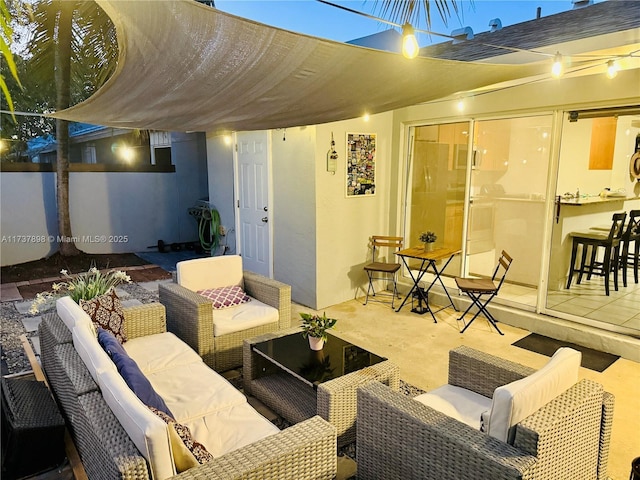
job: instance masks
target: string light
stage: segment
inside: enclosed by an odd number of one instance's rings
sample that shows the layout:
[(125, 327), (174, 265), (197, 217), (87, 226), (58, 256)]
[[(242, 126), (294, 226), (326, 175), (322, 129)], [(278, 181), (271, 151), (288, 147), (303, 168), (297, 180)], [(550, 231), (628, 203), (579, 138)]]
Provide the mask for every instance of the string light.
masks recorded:
[(409, 23), (405, 23), (402, 28), (403, 32), (402, 53), (406, 58), (411, 59), (415, 58), (418, 54), (419, 48), (417, 40), (415, 36), (415, 32), (413, 28)]
[(562, 56), (558, 51), (554, 56), (554, 60), (551, 71), (554, 78), (558, 78), (562, 75), (563, 71)]
[(613, 79), (617, 75), (619, 68), (619, 67), (618, 63), (614, 60), (609, 60), (607, 63), (607, 77), (611, 79)]

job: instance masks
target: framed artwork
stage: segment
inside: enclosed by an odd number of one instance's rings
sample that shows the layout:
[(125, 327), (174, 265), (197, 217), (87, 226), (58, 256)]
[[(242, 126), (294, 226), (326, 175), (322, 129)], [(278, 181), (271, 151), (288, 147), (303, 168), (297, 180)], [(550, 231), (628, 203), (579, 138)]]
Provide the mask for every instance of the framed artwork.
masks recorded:
[(346, 146), (346, 197), (350, 198), (362, 196), (371, 196), (375, 194), (376, 140), (376, 134), (366, 133), (347, 133)]

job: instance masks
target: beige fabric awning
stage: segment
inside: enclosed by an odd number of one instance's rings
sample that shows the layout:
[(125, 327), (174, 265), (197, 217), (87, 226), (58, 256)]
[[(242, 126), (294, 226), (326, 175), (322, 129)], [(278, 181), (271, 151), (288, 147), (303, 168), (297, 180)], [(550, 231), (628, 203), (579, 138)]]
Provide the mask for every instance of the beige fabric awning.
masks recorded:
[(275, 28), (230, 15), (191, 0), (154, 2), (142, 1), (97, 0), (116, 25), (120, 52), (117, 70), (109, 81), (87, 101), (53, 115), (64, 119), (113, 127), (179, 131), (210, 131), (255, 130), (316, 124), (358, 117), (366, 113), (373, 114), (448, 96), (452, 94), (548, 71), (548, 64), (499, 65), (420, 58), (409, 60), (400, 55), (312, 37)]

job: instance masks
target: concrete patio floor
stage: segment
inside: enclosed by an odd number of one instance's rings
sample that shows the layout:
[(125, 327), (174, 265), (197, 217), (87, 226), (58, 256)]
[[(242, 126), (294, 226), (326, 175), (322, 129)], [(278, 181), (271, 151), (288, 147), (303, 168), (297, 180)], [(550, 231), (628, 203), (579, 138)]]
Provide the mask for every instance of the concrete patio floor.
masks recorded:
[[(365, 306), (360, 298), (329, 307), (319, 312), (338, 319), (334, 334), (388, 358), (399, 366), (401, 379), (421, 389), (427, 391), (447, 383), (448, 351), (459, 345), (466, 345), (538, 369), (548, 361), (548, 357), (513, 346), (514, 342), (528, 335), (528, 331), (502, 323), (500, 327), (505, 335), (501, 336), (482, 318), (477, 319), (464, 334), (460, 334), (457, 319), (458, 314), (450, 307), (435, 314), (439, 323), (434, 323), (430, 315), (418, 315), (411, 312), (408, 305), (399, 313), (394, 312), (388, 304), (372, 302)], [(640, 396), (640, 364), (621, 357), (602, 373), (584, 368), (580, 369), (580, 378), (588, 378), (603, 384), (605, 389), (615, 395), (614, 421), (608, 473), (611, 480), (625, 480), (629, 478), (632, 460), (640, 455), (640, 412), (637, 401)], [(156, 294), (158, 281), (171, 281), (162, 275), (153, 281), (149, 278), (139, 278), (138, 285)], [(297, 321), (300, 312), (313, 312), (313, 310), (294, 303), (292, 307), (292, 320)], [(33, 335), (39, 319), (28, 319), (24, 318), (25, 329)], [(124, 293), (122, 302), (126, 305), (136, 303)], [(22, 308), (28, 308), (29, 301), (17, 303)], [(37, 351), (39, 346), (36, 338), (30, 338)]]
[[(390, 359), (399, 366), (401, 379), (417, 387), (427, 391), (447, 383), (448, 351), (460, 345), (465, 345), (538, 369), (548, 361), (548, 357), (511, 345), (516, 341), (526, 336), (531, 332), (500, 323), (504, 336), (499, 335), (484, 319), (478, 318), (464, 334), (460, 334), (457, 319), (458, 314), (450, 307), (436, 313), (437, 325), (429, 315), (419, 315), (410, 312), (410, 307), (405, 306), (401, 312), (395, 313), (389, 305), (370, 302), (364, 307), (360, 298), (327, 308), (317, 313), (326, 312), (327, 316), (339, 319), (333, 333), (340, 337)], [(620, 357), (602, 373), (584, 368), (580, 368), (580, 378), (587, 378), (601, 383), (607, 391), (615, 396), (614, 420), (610, 453), (608, 475), (612, 480), (628, 480), (630, 473), (632, 460), (640, 455), (640, 410), (637, 405), (640, 394), (640, 364)], [(299, 312), (314, 312), (295, 303), (292, 307), (293, 320), (299, 317)]]

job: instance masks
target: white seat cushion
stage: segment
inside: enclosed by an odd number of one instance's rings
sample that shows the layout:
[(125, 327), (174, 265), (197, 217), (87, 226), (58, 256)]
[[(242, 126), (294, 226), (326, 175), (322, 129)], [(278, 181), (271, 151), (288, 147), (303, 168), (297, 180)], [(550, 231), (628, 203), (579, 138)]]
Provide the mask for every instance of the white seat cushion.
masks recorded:
[(242, 258), (238, 255), (225, 255), (184, 261), (176, 263), (177, 283), (186, 288), (195, 292), (202, 290), (237, 285), (243, 287), (243, 281)]
[(214, 337), (237, 332), (263, 325), (279, 321), (279, 313), (277, 309), (252, 298), (250, 302), (245, 303), (229, 308), (213, 310), (214, 322)]
[(480, 424), (481, 414), (490, 408), (492, 400), (469, 390), (460, 387), (449, 385), (445, 385), (434, 390), (424, 394), (417, 396), (413, 399), (424, 404), (448, 416), (456, 419), (468, 425), (477, 430), (480, 430)]
[(133, 358), (145, 375), (151, 373), (178, 366), (188, 365), (192, 363), (201, 363), (202, 359), (194, 350), (172, 333), (166, 332), (163, 333), (138, 337), (125, 342), (123, 346), (128, 355)]
[(489, 422), (488, 434), (503, 441), (512, 443), (515, 432), (514, 426), (535, 412), (572, 386), (578, 381), (578, 375), (581, 359), (581, 353), (570, 348), (563, 347), (558, 349), (544, 367), (532, 374), (522, 379), (497, 388), (494, 392)]
[[(179, 366), (146, 375), (155, 390), (163, 399), (177, 421), (185, 424), (203, 416), (236, 405), (246, 403), (246, 397), (221, 376), (212, 370), (202, 362)], [(194, 433), (195, 439), (199, 438)]]
[(255, 410), (247, 403), (238, 404), (211, 413), (201, 418), (184, 423), (189, 427), (194, 438), (205, 446), (208, 451), (215, 457), (219, 456), (255, 442), (271, 435), (278, 433), (279, 429)]

